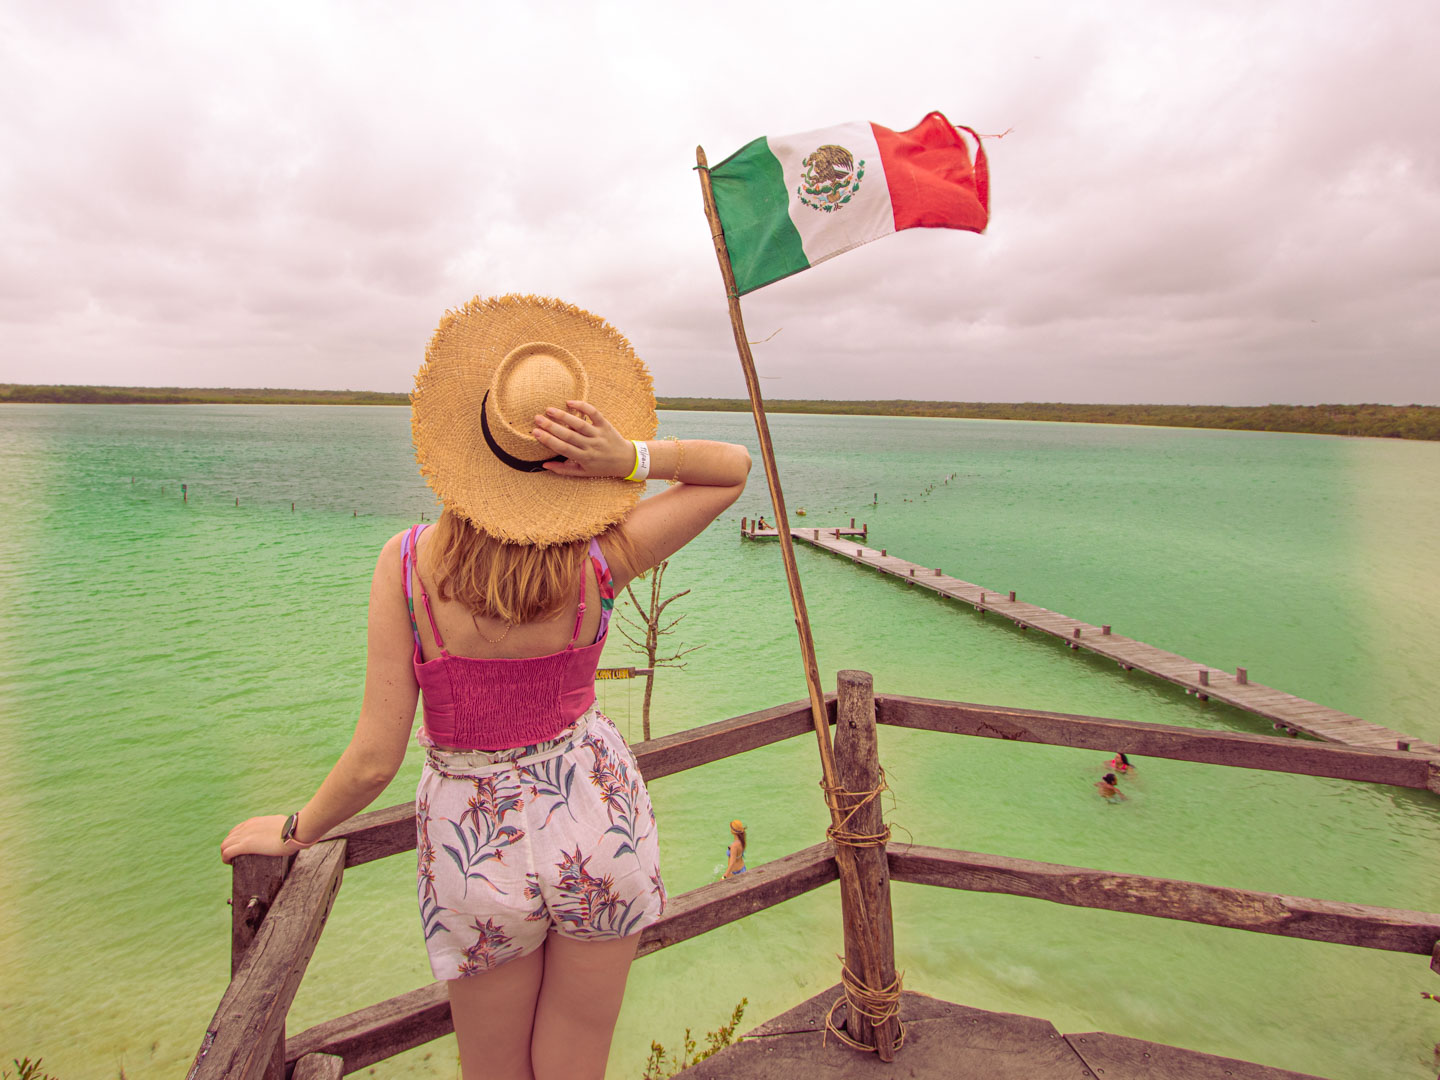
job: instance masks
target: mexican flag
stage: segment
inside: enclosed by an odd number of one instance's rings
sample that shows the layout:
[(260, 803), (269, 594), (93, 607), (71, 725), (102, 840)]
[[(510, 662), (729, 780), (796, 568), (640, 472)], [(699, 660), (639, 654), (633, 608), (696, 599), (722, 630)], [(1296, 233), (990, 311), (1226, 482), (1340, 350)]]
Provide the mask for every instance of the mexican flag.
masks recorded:
[(713, 192), (736, 280), (737, 293), (744, 294), (871, 241), (909, 227), (938, 227), (984, 232), (988, 221), (988, 167), (978, 134), (964, 127), (977, 142), (973, 167), (965, 140), (940, 112), (932, 112), (913, 128), (899, 133), (872, 123), (856, 122), (801, 134), (757, 139), (709, 170)]

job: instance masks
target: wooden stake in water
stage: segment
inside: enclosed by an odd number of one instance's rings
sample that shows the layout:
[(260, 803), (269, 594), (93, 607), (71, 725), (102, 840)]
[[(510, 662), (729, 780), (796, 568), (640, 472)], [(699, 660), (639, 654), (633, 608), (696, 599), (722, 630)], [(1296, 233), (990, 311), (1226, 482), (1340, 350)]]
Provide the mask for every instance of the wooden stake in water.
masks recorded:
[[(829, 791), (841, 791), (830, 735), (828, 713), (820, 685), (814, 643), (796, 563), (786, 508), (758, 379), (745, 330), (733, 270), (713, 194), (707, 159), (702, 147), (697, 147), (696, 157), (705, 211), (726, 291), (733, 332), (755, 420), (763, 464), (775, 514), (775, 523), (800, 642), (805, 676), (825, 786)], [(860, 956), (846, 956), (846, 963), (869, 987), (882, 987), (879, 937), (859, 877), (855, 848), (838, 842), (834, 847), (842, 894), (842, 907), (847, 922), (854, 921), (854, 934), (847, 932), (846, 939), (862, 946)], [(889, 1027), (876, 1029), (878, 1055), (884, 1062), (894, 1060), (894, 1046)], [(829, 798), (833, 829), (844, 828), (844, 816)]]

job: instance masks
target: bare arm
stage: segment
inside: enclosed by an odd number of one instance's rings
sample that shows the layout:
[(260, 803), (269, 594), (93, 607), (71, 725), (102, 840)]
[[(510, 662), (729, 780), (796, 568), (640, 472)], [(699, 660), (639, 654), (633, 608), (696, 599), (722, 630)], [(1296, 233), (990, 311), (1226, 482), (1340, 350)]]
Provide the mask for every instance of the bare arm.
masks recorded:
[[(625, 551), (606, 549), (616, 588), (664, 560), (700, 533), (742, 494), (751, 464), (748, 450), (741, 445), (700, 440), (649, 442), (652, 478), (679, 481), (665, 491), (642, 501), (625, 519), (623, 529), (635, 550), (635, 566)], [(536, 418), (535, 438), (568, 460), (546, 464), (545, 468), (561, 475), (625, 477), (634, 465), (634, 447), (588, 402), (567, 401), (569, 412), (553, 409)]]
[[(382, 550), (372, 582), (368, 623), (367, 672), (363, 704), (351, 741), (313, 797), (300, 810), (296, 838), (311, 843), (370, 804), (392, 780), (402, 762), (414, 720), (418, 691), (411, 664), (411, 638), (408, 614), (404, 603), (400, 564), (401, 535), (397, 534)], [(281, 855), (293, 850), (279, 841), (286, 813), (252, 818), (236, 826), (221, 844), (222, 860), (228, 863), (238, 854)]]

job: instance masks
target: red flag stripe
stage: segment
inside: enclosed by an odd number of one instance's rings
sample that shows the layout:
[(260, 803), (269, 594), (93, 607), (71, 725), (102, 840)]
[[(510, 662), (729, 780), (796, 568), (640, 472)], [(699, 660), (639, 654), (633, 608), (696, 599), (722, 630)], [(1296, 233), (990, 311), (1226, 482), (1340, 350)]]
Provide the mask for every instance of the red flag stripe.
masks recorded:
[(989, 177), (986, 158), (979, 137), (971, 128), (962, 128), (976, 140), (976, 154), (973, 166), (965, 139), (940, 112), (932, 112), (913, 128), (899, 133), (872, 123), (884, 166), (897, 231), (914, 227), (941, 227), (983, 232), (988, 222)]

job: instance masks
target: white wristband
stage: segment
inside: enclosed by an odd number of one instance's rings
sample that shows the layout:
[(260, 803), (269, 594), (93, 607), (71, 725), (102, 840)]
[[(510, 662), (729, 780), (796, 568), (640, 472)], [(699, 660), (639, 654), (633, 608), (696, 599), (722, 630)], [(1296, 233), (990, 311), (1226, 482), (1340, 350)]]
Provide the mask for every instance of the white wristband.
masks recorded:
[(632, 440), (636, 453), (636, 459), (635, 464), (630, 474), (623, 479), (629, 481), (643, 482), (648, 478), (650, 467), (650, 452), (646, 441)]

